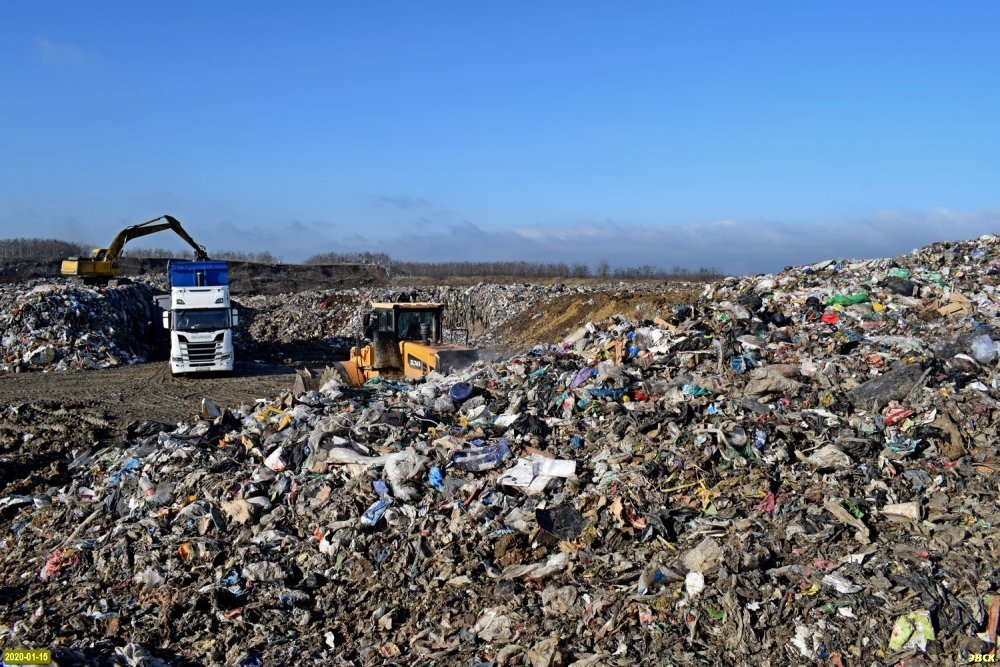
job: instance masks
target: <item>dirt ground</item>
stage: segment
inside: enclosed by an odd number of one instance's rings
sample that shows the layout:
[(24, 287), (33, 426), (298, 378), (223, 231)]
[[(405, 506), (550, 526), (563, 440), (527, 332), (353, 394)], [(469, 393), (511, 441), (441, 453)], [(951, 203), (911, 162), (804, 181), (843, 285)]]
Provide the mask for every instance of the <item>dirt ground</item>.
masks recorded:
[(128, 425), (134, 421), (148, 419), (173, 423), (197, 415), (202, 398), (209, 398), (222, 407), (251, 402), (258, 397), (273, 397), (292, 386), (295, 370), (289, 366), (247, 362), (239, 363), (233, 376), (171, 376), (166, 362), (157, 362), (93, 371), (8, 374), (0, 376), (0, 496), (16, 493), (37, 493), (67, 481), (67, 453), (74, 449), (86, 449), (102, 444), (123, 442)]
[(166, 362), (151, 362), (144, 364), (92, 371), (7, 374), (0, 377), (0, 406), (30, 403), (79, 404), (116, 421), (136, 419), (152, 419), (173, 422), (186, 418), (197, 412), (200, 400), (206, 396), (222, 406), (251, 401), (256, 397), (272, 396), (291, 387), (295, 370), (289, 366), (241, 362), (232, 376), (215, 376), (202, 374), (190, 376), (172, 376)]
[(588, 294), (569, 294), (559, 297), (551, 302), (528, 308), (510, 320), (504, 327), (505, 332), (500, 338), (500, 343), (513, 350), (542, 341), (554, 342), (559, 341), (578, 327), (589, 321), (598, 321), (617, 314), (636, 319), (651, 319), (664, 316), (666, 310), (675, 305), (694, 302), (703, 288), (699, 285), (665, 285), (663, 291), (634, 293), (626, 291)]

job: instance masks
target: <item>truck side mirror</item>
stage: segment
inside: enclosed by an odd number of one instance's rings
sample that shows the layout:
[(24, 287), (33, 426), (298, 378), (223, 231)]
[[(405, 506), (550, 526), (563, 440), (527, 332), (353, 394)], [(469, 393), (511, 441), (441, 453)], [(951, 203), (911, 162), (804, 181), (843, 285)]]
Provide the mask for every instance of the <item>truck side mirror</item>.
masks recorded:
[(367, 330), (371, 327), (371, 322), (372, 318), (371, 313), (365, 313), (362, 318), (363, 328)]
[(231, 312), (231, 326), (236, 327), (239, 323), (239, 316), (238, 309), (232, 307)]
[(170, 312), (162, 312), (162, 324), (164, 329), (170, 329)]

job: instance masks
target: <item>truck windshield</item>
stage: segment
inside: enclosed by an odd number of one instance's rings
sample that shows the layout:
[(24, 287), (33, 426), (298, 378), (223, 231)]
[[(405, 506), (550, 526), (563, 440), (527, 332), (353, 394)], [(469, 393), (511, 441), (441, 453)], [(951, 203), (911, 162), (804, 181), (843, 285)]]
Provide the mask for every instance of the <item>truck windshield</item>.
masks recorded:
[(195, 309), (174, 311), (174, 330), (183, 331), (207, 331), (225, 329), (229, 327), (229, 309)]

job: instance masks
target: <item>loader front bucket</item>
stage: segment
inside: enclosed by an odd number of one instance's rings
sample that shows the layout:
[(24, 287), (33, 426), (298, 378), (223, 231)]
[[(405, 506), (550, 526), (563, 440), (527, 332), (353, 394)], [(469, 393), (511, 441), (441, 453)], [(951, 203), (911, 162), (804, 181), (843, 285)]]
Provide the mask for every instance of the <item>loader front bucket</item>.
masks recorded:
[(364, 384), (365, 378), (356, 364), (350, 361), (335, 363), (322, 369), (302, 369), (296, 370), (296, 376), (293, 386), (293, 391), (296, 396), (312, 390), (318, 391), (331, 380), (335, 380), (353, 387), (358, 387)]

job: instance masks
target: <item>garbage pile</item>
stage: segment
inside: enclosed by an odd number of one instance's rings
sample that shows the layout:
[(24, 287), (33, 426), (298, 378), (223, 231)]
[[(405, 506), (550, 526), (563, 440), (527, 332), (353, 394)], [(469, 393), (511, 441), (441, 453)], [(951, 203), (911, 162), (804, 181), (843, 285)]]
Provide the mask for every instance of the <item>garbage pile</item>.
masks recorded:
[[(448, 340), (482, 346), (494, 344), (505, 323), (520, 312), (568, 294), (597, 294), (614, 286), (610, 285), (573, 286), (520, 284), (481, 284), (470, 287), (375, 288), (310, 291), (291, 294), (238, 296), (233, 303), (242, 310), (234, 341), (242, 358), (274, 360), (278, 358), (293, 363), (315, 362), (317, 357), (342, 358), (363, 335), (362, 318), (372, 301), (433, 301), (446, 303), (445, 322)], [(167, 289), (163, 274), (145, 274), (142, 281), (117, 287), (89, 288), (73, 283), (34, 282), (0, 287), (0, 324), (5, 325), (0, 372), (105, 368), (122, 363), (130, 364), (147, 359), (153, 348), (166, 342), (156, 313), (152, 311), (151, 297)], [(655, 290), (655, 285), (644, 283), (628, 287), (631, 292)]]
[[(308, 341), (322, 342), (333, 350), (345, 353), (357, 338), (363, 337), (362, 317), (372, 302), (425, 301), (445, 303), (445, 333), (450, 341), (465, 343), (467, 332), (470, 345), (488, 345), (494, 343), (497, 333), (509, 319), (528, 308), (550, 302), (557, 297), (575, 293), (583, 295), (604, 292), (613, 287), (620, 289), (622, 285), (600, 284), (578, 286), (525, 284), (493, 284), (482, 283), (469, 287), (440, 286), (412, 288), (375, 288), (310, 291), (294, 294), (241, 296), (238, 304), (243, 314), (240, 339), (245, 348), (256, 350)], [(657, 288), (653, 284), (641, 283), (629, 286), (629, 291), (650, 291)]]
[(124, 444), (73, 452), (68, 485), (1, 500), (0, 572), (8, 587), (0, 598), (0, 637), (10, 646), (53, 646), (66, 661), (133, 665), (184, 664), (278, 665), (301, 660), (345, 665), (430, 664), (558, 666), (662, 664), (937, 664), (995, 650), (1000, 609), (994, 538), (1000, 518), (996, 435), (1000, 419), (1000, 238), (985, 237), (971, 242), (935, 245), (895, 260), (829, 262), (709, 285), (700, 300), (640, 323), (623, 315), (584, 325), (563, 340), (498, 363), (481, 362), (452, 376), (433, 375), (419, 385), (380, 377), (358, 389), (330, 382), (317, 391), (224, 409), (204, 399), (199, 419), (184, 424), (134, 423)]
[(152, 291), (148, 286), (138, 283), (106, 288), (91, 288), (78, 285), (33, 281), (25, 284), (4, 284), (0, 289), (0, 372), (102, 368), (142, 361), (149, 350), (150, 340), (147, 333), (152, 315), (151, 307)]
[(241, 319), (234, 336), (234, 342), (241, 357), (287, 357), (299, 363), (306, 361), (302, 357), (302, 345), (318, 346), (324, 354), (334, 358), (345, 357), (354, 341), (350, 336), (350, 321), (356, 308), (356, 300), (360, 298), (359, 290), (309, 291), (295, 294), (239, 296), (233, 303), (240, 309)]

